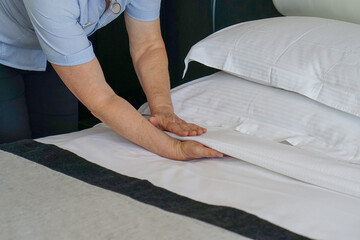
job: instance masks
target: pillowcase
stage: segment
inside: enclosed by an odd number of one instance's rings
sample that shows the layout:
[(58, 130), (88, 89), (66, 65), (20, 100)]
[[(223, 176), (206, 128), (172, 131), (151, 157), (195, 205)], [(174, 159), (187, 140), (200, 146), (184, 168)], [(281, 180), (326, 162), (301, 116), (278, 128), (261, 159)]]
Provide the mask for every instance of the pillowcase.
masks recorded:
[[(221, 71), (214, 74), (179, 86), (173, 89), (171, 94), (176, 114), (188, 122), (193, 122), (209, 129), (228, 130), (275, 142), (289, 144), (301, 149), (319, 153), (332, 158), (360, 164), (360, 147), (359, 143), (360, 129), (360, 118), (353, 115), (347, 114), (317, 102), (298, 94), (277, 88), (270, 87), (245, 80)], [(146, 103), (138, 111), (146, 116), (151, 112)]]
[(199, 42), (191, 48), (185, 60), (185, 72), (190, 61), (196, 61), (206, 65), (255, 82), (299, 93), (319, 102), (339, 110), (355, 115), (360, 117), (360, 25), (336, 20), (311, 17), (278, 17), (241, 23), (219, 31)]

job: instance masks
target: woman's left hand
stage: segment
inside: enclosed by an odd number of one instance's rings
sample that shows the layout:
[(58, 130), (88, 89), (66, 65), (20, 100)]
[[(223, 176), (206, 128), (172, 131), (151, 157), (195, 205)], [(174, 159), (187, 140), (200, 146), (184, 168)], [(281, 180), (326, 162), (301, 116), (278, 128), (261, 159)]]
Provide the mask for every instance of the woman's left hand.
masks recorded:
[(194, 136), (201, 135), (207, 131), (206, 128), (201, 127), (195, 124), (189, 123), (188, 123), (177, 116), (173, 111), (169, 110), (161, 110), (163, 111), (158, 111), (151, 114), (149, 120), (153, 125), (162, 130), (165, 130), (171, 132), (180, 136)]

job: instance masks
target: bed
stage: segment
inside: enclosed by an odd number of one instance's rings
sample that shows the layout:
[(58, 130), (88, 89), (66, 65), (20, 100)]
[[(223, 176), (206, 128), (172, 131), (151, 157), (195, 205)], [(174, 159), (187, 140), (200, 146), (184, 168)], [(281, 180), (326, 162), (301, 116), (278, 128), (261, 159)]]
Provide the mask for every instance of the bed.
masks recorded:
[[(216, 73), (193, 80), (172, 89), (172, 96), (176, 113), (184, 119), (207, 127), (208, 132), (202, 136), (181, 138), (195, 140), (225, 153), (226, 157), (185, 162), (173, 161), (159, 157), (127, 141), (102, 123), (83, 131), (31, 140), (25, 140), (1, 145), (0, 188), (1, 192), (0, 239), (275, 239), (360, 239), (360, 146), (358, 142), (360, 135), (360, 30), (358, 12), (360, 5), (357, 1), (343, 1), (342, 5), (337, 5), (337, 1), (318, 1), (274, 0), (274, 5), (284, 16), (245, 22), (226, 27), (193, 45), (185, 59), (186, 68), (195, 61), (217, 70)], [(146, 102), (138, 110), (145, 118), (150, 112)]]

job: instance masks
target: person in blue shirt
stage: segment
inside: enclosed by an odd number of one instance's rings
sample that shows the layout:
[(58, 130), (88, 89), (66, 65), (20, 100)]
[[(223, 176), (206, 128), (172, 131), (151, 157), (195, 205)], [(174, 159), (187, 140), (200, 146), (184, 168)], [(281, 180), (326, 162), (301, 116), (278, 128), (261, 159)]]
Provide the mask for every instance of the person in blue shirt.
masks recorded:
[[(193, 141), (179, 141), (165, 134), (163, 129), (182, 136), (193, 136), (205, 133), (206, 129), (184, 121), (175, 115), (170, 96), (170, 86), (165, 47), (161, 36), (159, 18), (160, 0), (1, 0), (0, 5), (0, 74), (0, 142), (8, 142), (23, 138), (40, 137), (45, 128), (53, 129), (62, 124), (71, 130), (77, 117), (77, 99), (81, 101), (93, 114), (119, 134), (131, 141), (159, 155), (169, 158), (179, 160), (208, 157), (221, 157), (223, 154)], [(93, 32), (109, 23), (124, 12), (129, 40), (130, 52), (137, 75), (147, 98), (151, 111), (149, 120), (144, 119), (127, 101), (116, 95), (106, 82), (100, 65), (93, 51), (92, 45), (88, 38)], [(59, 100), (63, 104), (56, 104)]]

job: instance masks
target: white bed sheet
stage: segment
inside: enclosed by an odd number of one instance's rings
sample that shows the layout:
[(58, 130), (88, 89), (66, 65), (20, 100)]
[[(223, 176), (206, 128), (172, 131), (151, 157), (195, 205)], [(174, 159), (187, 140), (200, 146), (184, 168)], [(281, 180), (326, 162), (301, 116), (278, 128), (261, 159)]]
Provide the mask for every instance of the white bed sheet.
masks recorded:
[[(93, 128), (74, 133), (37, 139), (41, 142), (53, 144), (71, 151), (92, 162), (125, 175), (147, 180), (155, 185), (195, 200), (211, 204), (229, 206), (251, 213), (289, 230), (308, 237), (318, 239), (360, 239), (360, 200), (358, 187), (360, 172), (357, 165), (353, 168), (340, 161), (333, 161), (329, 166), (328, 159), (304, 150), (297, 150), (293, 147), (236, 133), (236, 140), (228, 128), (210, 127), (208, 133), (196, 139), (237, 158), (229, 157), (182, 162), (165, 159), (147, 151), (131, 143), (113, 132), (110, 128), (103, 124), (99, 124)], [(189, 110), (183, 111), (175, 101), (175, 109), (182, 118)], [(146, 105), (139, 110), (146, 113)], [(196, 81), (187, 85), (188, 87), (200, 81)], [(217, 74), (207, 78), (217, 78)], [(317, 162), (313, 166), (309, 160)], [(262, 152), (262, 157), (255, 152)], [(300, 158), (301, 153), (306, 157)], [(280, 161), (286, 164), (279, 165)]]

